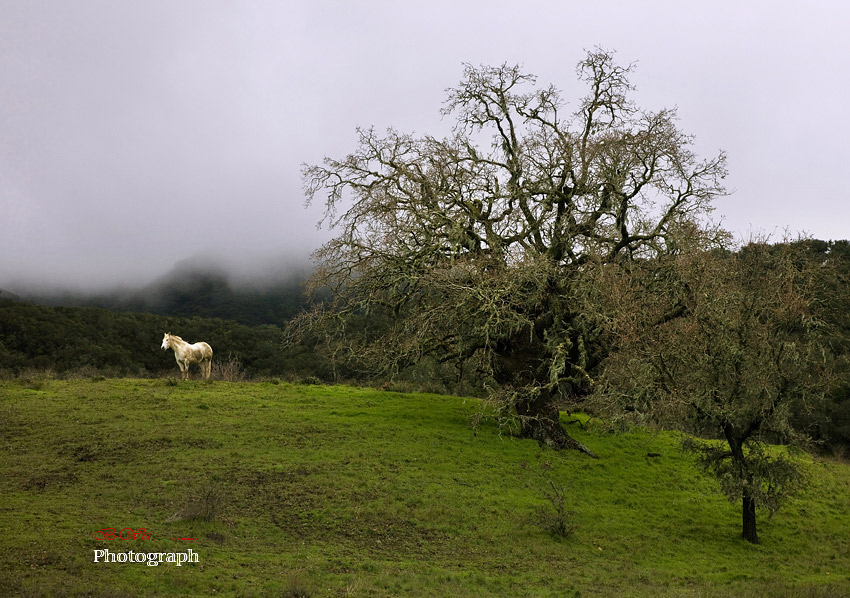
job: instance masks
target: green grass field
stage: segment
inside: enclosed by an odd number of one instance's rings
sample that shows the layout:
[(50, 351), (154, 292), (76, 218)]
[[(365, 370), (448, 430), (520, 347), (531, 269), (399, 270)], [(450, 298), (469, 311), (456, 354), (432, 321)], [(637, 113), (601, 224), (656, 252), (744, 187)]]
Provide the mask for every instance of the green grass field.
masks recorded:
[[(493, 423), (472, 424), (483, 405), (473, 399), (338, 387), (161, 380), (45, 380), (0, 381), (0, 596), (274, 596), (278, 597), (493, 596), (729, 596), (829, 597), (850, 595), (850, 466), (813, 460), (807, 465), (811, 481), (806, 491), (771, 519), (760, 513), (760, 546), (740, 540), (740, 509), (715, 492), (715, 481), (701, 477), (672, 434), (614, 433), (595, 420), (570, 430), (601, 457), (596, 461), (576, 452), (556, 453), (501, 433)], [(198, 564), (93, 563), (94, 550), (197, 553)], [(546, 494), (554, 487), (563, 489), (569, 508), (559, 516), (569, 533), (560, 538), (545, 527), (559, 517)], [(94, 533), (103, 528), (146, 528), (152, 539), (98, 541)]]

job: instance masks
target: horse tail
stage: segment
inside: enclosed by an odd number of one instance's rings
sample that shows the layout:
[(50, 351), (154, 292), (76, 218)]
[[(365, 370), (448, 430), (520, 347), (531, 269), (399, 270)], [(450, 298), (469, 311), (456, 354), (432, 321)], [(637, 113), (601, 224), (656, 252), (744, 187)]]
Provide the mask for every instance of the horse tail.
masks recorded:
[(213, 349), (208, 343), (204, 343), (205, 347), (205, 353), (203, 363), (203, 367), (205, 379), (209, 379), (211, 374), (211, 365), (213, 354)]

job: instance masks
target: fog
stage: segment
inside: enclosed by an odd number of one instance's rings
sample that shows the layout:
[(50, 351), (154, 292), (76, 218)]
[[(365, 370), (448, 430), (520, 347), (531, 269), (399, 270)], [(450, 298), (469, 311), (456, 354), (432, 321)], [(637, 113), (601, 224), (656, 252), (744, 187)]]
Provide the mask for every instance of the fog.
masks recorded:
[(849, 10), (840, 2), (667, 2), (505, 2), (275, 1), (231, 2), (204, 0), (126, 2), (6, 0), (0, 10), (0, 288), (51, 287), (100, 288), (143, 286), (186, 260), (213, 260), (242, 281), (257, 280), (303, 262), (333, 231), (317, 230), (322, 206), (304, 207), (300, 164), (320, 162), (325, 155), (341, 157), (355, 148), (357, 126), (393, 127), (406, 132), (442, 134), (450, 126), (438, 113), (447, 88), (459, 82), (463, 64), (521, 63), (544, 84), (555, 83), (569, 102), (585, 94), (575, 78), (575, 64), (595, 45), (614, 50), (622, 63), (638, 62), (634, 77), (639, 105), (651, 109), (677, 105), (683, 130), (696, 136), (696, 149), (703, 157), (728, 151), (731, 195), (718, 201), (716, 213), (734, 233), (803, 231), (822, 239), (849, 238), (850, 206), (842, 187), (850, 130), (843, 106), (850, 84), (850, 49), (845, 30)]

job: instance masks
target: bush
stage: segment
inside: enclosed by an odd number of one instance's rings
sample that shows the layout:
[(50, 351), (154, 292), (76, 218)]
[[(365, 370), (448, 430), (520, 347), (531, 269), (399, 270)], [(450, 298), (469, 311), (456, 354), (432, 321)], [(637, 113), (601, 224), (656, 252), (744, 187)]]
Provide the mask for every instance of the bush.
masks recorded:
[(236, 382), (244, 380), (246, 376), (241, 362), (239, 358), (231, 353), (229, 353), (227, 358), (223, 360), (216, 360), (214, 357), (211, 367), (211, 376), (213, 379), (230, 382)]

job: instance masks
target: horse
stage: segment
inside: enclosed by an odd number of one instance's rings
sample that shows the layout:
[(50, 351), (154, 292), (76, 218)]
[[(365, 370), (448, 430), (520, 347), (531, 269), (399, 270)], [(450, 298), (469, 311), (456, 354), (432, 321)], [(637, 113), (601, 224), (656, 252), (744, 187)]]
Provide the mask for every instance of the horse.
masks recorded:
[(184, 380), (189, 378), (189, 363), (198, 363), (202, 374), (205, 379), (209, 379), (211, 371), (211, 363), (213, 352), (209, 344), (205, 342), (201, 342), (190, 344), (185, 341), (180, 337), (169, 333), (165, 333), (161, 347), (163, 350), (172, 349)]

